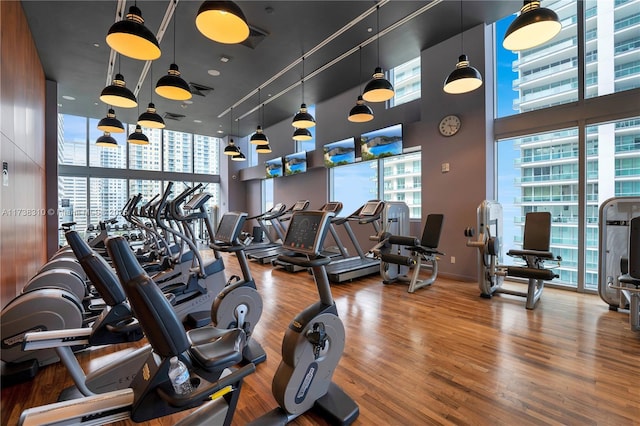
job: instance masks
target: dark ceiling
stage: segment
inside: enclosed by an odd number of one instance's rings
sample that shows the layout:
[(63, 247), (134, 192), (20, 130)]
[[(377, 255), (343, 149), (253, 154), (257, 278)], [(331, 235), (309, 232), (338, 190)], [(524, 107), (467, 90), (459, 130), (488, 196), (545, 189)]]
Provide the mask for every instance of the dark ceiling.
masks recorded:
[[(240, 131), (236, 122), (231, 133), (245, 135), (254, 131), (259, 119), (257, 89), (261, 86), (260, 97), (264, 103), (264, 127), (293, 116), (300, 106), (302, 95), (299, 83), (303, 72), (300, 58), (305, 54), (304, 73), (308, 76), (350, 50), (355, 52), (304, 81), (304, 100), (308, 105), (323, 101), (369, 80), (377, 61), (377, 43), (370, 40), (376, 36), (375, 1), (237, 1), (256, 35), (242, 45), (227, 45), (214, 42), (201, 35), (193, 24), (201, 1), (182, 0), (177, 3), (174, 18), (169, 24), (161, 42), (162, 56), (152, 64), (153, 84), (166, 72), (174, 57), (185, 81), (212, 89), (203, 96), (194, 95), (191, 104), (167, 100), (153, 93), (153, 100), (160, 114), (172, 113), (185, 116), (180, 121), (165, 119), (168, 129), (225, 137), (231, 125), (230, 107), (234, 106), (233, 118), (242, 117)], [(97, 99), (107, 82), (110, 53), (105, 37), (110, 26), (115, 22), (118, 0), (100, 1), (26, 1), (22, 2), (47, 79), (57, 81), (59, 112), (101, 118), (106, 114), (107, 106)], [(379, 12), (380, 31), (384, 33), (379, 39), (380, 65), (387, 70), (419, 55), (420, 51), (458, 34), (462, 25), (466, 30), (482, 22), (491, 23), (518, 10), (522, 3), (518, 0), (480, 1), (426, 1), (382, 0)], [(146, 26), (156, 34), (170, 2), (166, 1), (138, 1)], [(113, 63), (116, 72), (119, 68), (131, 90), (135, 90), (146, 62), (122, 57)], [(151, 97), (150, 75), (147, 74), (138, 94), (140, 112), (144, 111)], [(124, 122), (135, 122), (138, 110), (117, 108), (117, 117)], [(386, 29), (423, 8), (423, 12), (392, 30)], [(451, 57), (442, 59), (451, 62), (452, 70), (460, 52), (452, 52)], [(361, 44), (363, 72), (360, 76), (358, 48)], [(332, 41), (317, 50), (318, 45), (339, 31)], [(217, 70), (221, 75), (211, 76), (208, 70)], [(71, 96), (76, 100), (66, 100), (62, 96)], [(223, 56), (230, 59), (225, 63), (220, 60)], [(124, 9), (135, 3), (128, 1)], [(348, 30), (340, 31), (350, 23)]]

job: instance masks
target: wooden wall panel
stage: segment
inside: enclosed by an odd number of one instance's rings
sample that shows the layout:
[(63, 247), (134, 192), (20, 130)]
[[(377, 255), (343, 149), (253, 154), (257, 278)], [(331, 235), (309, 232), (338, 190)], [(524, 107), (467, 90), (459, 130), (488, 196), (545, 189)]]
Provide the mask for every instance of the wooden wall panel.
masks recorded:
[(0, 126), (1, 135), (0, 160), (9, 164), (9, 186), (0, 185), (0, 303), (3, 308), (22, 288), (25, 283), (46, 259), (45, 222), (45, 140), (44, 136), (45, 110), (45, 77), (20, 1), (1, 1), (0, 6), (0, 49), (2, 55), (0, 77), (0, 109), (1, 113)]

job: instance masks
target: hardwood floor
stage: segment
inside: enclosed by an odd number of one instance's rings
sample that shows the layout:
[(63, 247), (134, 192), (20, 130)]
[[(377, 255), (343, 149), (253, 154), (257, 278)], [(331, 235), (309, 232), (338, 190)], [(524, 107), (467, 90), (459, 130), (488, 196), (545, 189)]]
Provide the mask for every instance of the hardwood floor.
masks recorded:
[[(547, 288), (536, 310), (525, 310), (523, 298), (501, 295), (489, 300), (480, 298), (477, 284), (438, 278), (433, 286), (408, 295), (406, 284), (383, 285), (377, 275), (349, 283), (331, 286), (339, 312), (346, 326), (346, 348), (334, 379), (360, 406), (359, 425), (542, 425), (640, 425), (640, 333), (630, 332), (627, 313), (611, 312), (598, 296), (580, 294)], [(268, 359), (245, 381), (234, 420), (234, 425), (242, 425), (277, 405), (271, 394), (271, 379), (280, 360), (281, 339), (292, 316), (318, 298), (312, 277), (303, 272), (294, 274), (251, 262), (251, 269), (264, 302), (264, 311), (254, 335), (267, 351)], [(15, 425), (23, 409), (55, 401), (59, 392), (72, 382), (61, 365), (52, 365), (43, 369), (33, 382), (2, 389), (2, 425)], [(116, 358), (100, 359), (115, 349), (101, 348), (79, 354), (82, 364), (93, 367)], [(311, 414), (296, 419), (296, 425), (322, 425), (327, 423)], [(150, 425), (172, 425), (188, 412), (144, 423)], [(227, 274), (239, 273), (235, 258), (227, 258)]]

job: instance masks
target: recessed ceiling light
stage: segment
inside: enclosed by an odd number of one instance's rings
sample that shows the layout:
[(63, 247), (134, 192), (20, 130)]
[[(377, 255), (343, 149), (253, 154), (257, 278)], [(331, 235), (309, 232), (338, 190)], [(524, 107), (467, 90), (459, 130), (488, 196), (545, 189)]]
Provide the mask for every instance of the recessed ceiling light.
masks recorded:
[(202, 120), (196, 119), (194, 119), (193, 122), (196, 123), (202, 123)]
[(212, 76), (219, 76), (221, 74), (220, 71), (219, 71), (215, 69), (211, 69), (207, 71), (208, 74)]
[(76, 98), (68, 95), (63, 95), (62, 98), (66, 100), (72, 101), (76, 100)]
[(192, 100), (184, 100), (183, 103), (186, 104), (190, 105), (194, 103), (193, 102)]
[(370, 27), (368, 27), (367, 29), (367, 33), (368, 31), (369, 33), (373, 31), (374, 30)]
[(98, 43), (94, 43), (93, 46), (97, 48), (101, 47), (100, 46), (100, 44)]
[(218, 130), (217, 132), (218, 134), (222, 134), (225, 132), (222, 130)]
[(57, 104), (58, 107), (62, 107), (62, 104), (60, 103)]
[(98, 104), (98, 102), (94, 102), (94, 105), (97, 106)]
[(223, 55), (221, 56), (220, 57), (220, 61), (224, 63), (226, 63), (230, 61), (230, 57), (228, 57)]

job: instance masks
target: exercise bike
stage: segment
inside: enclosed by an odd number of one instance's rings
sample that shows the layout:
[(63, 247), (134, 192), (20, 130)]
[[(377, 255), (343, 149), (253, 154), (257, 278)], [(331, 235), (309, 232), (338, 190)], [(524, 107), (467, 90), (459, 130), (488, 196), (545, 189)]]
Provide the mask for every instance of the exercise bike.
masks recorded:
[(332, 258), (319, 256), (333, 214), (329, 212), (315, 211), (301, 211), (293, 214), (283, 245), (293, 255), (280, 255), (282, 260), (308, 268), (312, 271), (319, 295), (319, 301), (307, 307), (292, 320), (284, 335), (282, 346), (282, 359), (273, 378), (272, 393), (280, 406), (249, 424), (254, 425), (286, 424), (309, 410), (314, 409), (333, 424), (349, 425), (359, 416), (359, 408), (356, 402), (331, 380), (342, 355), (345, 343), (345, 333), (344, 326), (338, 314), (325, 268)]
[[(233, 416), (244, 377), (256, 370), (252, 363), (238, 369), (231, 368), (243, 358), (240, 349), (244, 343), (245, 335), (241, 329), (229, 329), (215, 341), (198, 345), (190, 343), (180, 320), (162, 292), (140, 266), (124, 237), (115, 237), (107, 240), (107, 249), (130, 302), (152, 349), (145, 361), (141, 366), (129, 388), (83, 398), (27, 409), (21, 415), (19, 425), (102, 424), (128, 419), (141, 422), (196, 407), (207, 401), (212, 400), (210, 423), (229, 425)], [(188, 366), (194, 391), (186, 395), (177, 395), (173, 390), (168, 375), (171, 357), (178, 357)]]

